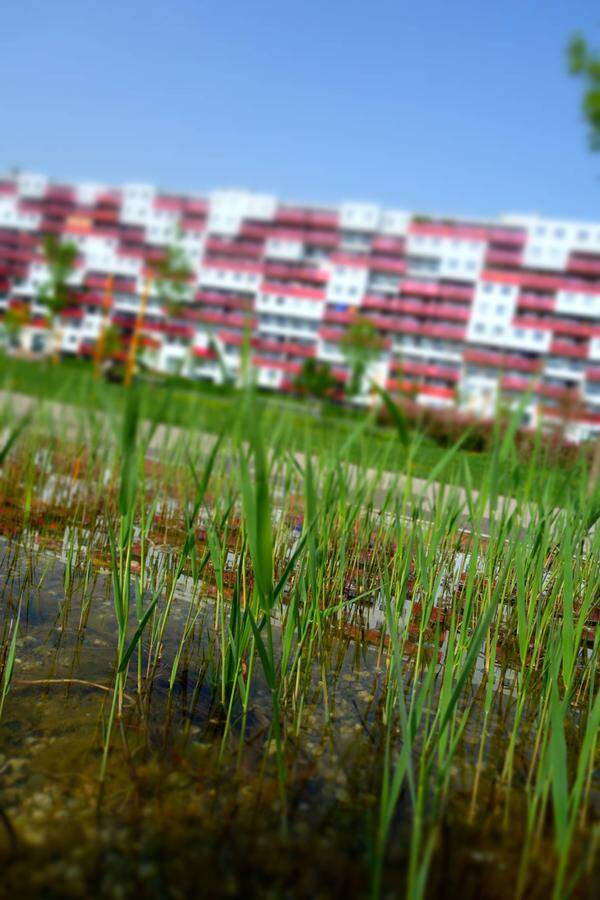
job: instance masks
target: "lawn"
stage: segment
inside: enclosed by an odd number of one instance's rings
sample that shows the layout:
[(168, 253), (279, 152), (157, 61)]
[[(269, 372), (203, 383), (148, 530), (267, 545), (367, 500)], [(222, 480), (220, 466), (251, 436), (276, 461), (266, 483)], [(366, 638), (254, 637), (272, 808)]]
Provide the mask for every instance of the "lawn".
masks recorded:
[[(280, 394), (264, 393), (258, 395), (256, 405), (268, 440), (290, 450), (304, 450), (308, 445), (317, 452), (322, 449), (335, 450), (343, 447), (356, 429), (362, 427), (361, 440), (352, 442), (345, 454), (346, 461), (384, 470), (405, 472), (407, 468), (407, 456), (395, 429), (376, 424), (368, 413), (329, 403), (318, 406), (313, 402)], [(96, 380), (90, 363), (76, 359), (66, 359), (57, 364), (0, 356), (0, 389), (81, 406), (121, 408), (126, 394), (124, 386)], [(207, 383), (165, 377), (156, 382), (140, 381), (143, 415), (154, 420), (216, 434), (227, 430), (240, 404), (240, 392), (233, 388), (223, 388)], [(414, 477), (428, 478), (433, 470), (438, 480), (480, 486), (489, 463), (489, 453), (460, 450), (446, 463), (448, 447), (439, 446), (428, 436), (422, 434), (417, 452), (411, 457), (410, 470)], [(562, 468), (542, 460), (532, 490), (536, 497), (548, 491), (547, 475), (551, 475), (555, 503), (569, 490), (575, 467)], [(517, 476), (519, 468), (525, 469), (525, 460), (513, 460)]]

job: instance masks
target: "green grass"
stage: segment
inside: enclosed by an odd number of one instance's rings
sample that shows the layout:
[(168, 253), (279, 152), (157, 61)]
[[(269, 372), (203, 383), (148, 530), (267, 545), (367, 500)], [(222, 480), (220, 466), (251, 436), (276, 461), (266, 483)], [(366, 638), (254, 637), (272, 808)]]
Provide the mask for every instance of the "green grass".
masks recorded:
[[(406, 471), (409, 458), (404, 430), (399, 434), (397, 427), (378, 426), (368, 413), (326, 403), (318, 413), (312, 403), (282, 395), (259, 393), (256, 400), (256, 411), (262, 420), (265, 437), (269, 445), (278, 442), (282, 448), (297, 451), (309, 445), (316, 453), (341, 450), (344, 461), (387, 471)], [(109, 406), (117, 410), (124, 409), (126, 391), (121, 384), (98, 384), (89, 363), (74, 359), (55, 364), (0, 356), (0, 389), (26, 394), (34, 397), (98, 409)], [(242, 396), (240, 391), (201, 382), (190, 382), (180, 378), (165, 378), (157, 383), (140, 383), (140, 399), (145, 416), (157, 421), (218, 434), (226, 431), (237, 418)], [(446, 447), (440, 446), (427, 436), (420, 436), (418, 448), (410, 459), (410, 472), (414, 477), (429, 478), (434, 471), (438, 480), (465, 484), (465, 463), (468, 467), (471, 486), (480, 487), (490, 463), (489, 451), (472, 452), (459, 448), (449, 460)], [(557, 503), (568, 489), (574, 466), (560, 468), (547, 462), (540, 456), (538, 470), (535, 474), (534, 493), (538, 495), (545, 490), (545, 472), (553, 472)], [(361, 429), (360, 440), (355, 442), (351, 437), (357, 428)], [(516, 463), (517, 469), (526, 470), (526, 465)]]
[[(510, 896), (524, 896), (543, 880), (544, 895), (563, 898), (593, 869), (594, 846), (585, 833), (597, 825), (595, 766), (600, 709), (598, 674), (600, 631), (591, 629), (600, 591), (600, 490), (589, 492), (585, 467), (574, 467), (565, 493), (563, 472), (544, 469), (541, 444), (525, 463), (518, 461), (512, 439), (518, 410), (482, 461), (476, 496), (470, 457), (455, 446), (440, 452), (427, 474), (430, 481), (456, 468), (466, 487), (466, 511), (449, 495), (429, 510), (394, 484), (382, 488), (379, 469), (394, 457), (413, 472), (425, 445), (417, 433), (404, 434), (400, 413), (394, 431), (377, 432), (366, 417), (343, 417), (334, 438), (295, 424), (296, 409), (249, 392), (220, 397), (178, 386), (124, 390), (95, 382), (77, 365), (48, 371), (45, 396), (76, 400), (75, 434), (36, 406), (24, 420), (3, 409), (9, 436), (0, 455), (0, 496), (8, 533), (2, 575), (16, 596), (6, 594), (0, 641), (0, 701), (4, 718), (13, 713), (26, 670), (17, 643), (29, 622), (19, 614), (28, 583), (19, 566), (37, 583), (46, 532), (55, 534), (51, 515), (61, 518), (64, 598), (52, 597), (67, 628), (71, 586), (87, 578), (87, 558), (77, 554), (78, 535), (89, 547), (102, 547), (113, 607), (109, 624), (114, 655), (91, 686), (111, 699), (98, 713), (100, 756), (93, 754), (100, 814), (115, 796), (135, 794), (148, 755), (173, 746), (186, 757), (182, 739), (193, 720), (201, 742), (215, 748), (208, 775), (216, 796), (235, 790), (233, 772), (241, 777), (254, 805), (253, 829), (263, 829), (275, 856), (304, 815), (298, 801), (345, 771), (353, 788), (334, 807), (336, 826), (347, 817), (357, 825), (356, 841), (342, 852), (362, 860), (360, 895), (425, 897), (438, 869), (449, 865), (444, 846), (457, 822), (472, 829), (463, 851), (467, 860), (481, 830), (497, 836), (489, 870), (506, 878)], [(209, 448), (195, 431), (167, 435), (150, 462), (146, 452), (159, 418), (179, 424), (182, 414), (205, 415), (204, 404), (228, 402), (224, 434)], [(372, 685), (366, 704), (359, 690), (343, 708), (351, 659), (351, 677), (366, 672)], [(355, 707), (360, 722), (340, 759), (335, 748)], [(235, 795), (228, 840), (236, 840), (241, 793)], [(195, 684), (192, 691), (178, 691), (177, 673), (183, 669)], [(77, 632), (77, 660), (89, 641), (84, 623)], [(352, 479), (343, 465), (348, 458), (363, 462)], [(497, 501), (503, 492), (516, 499), (514, 510)], [(332, 750), (328, 775), (318, 760)], [(522, 514), (534, 496), (538, 501), (527, 521)], [(106, 416), (89, 416), (85, 398)], [(492, 509), (485, 536), (481, 523), (488, 506)], [(566, 506), (558, 512), (554, 504), (561, 490)], [(202, 690), (206, 707), (197, 709), (194, 700)], [(380, 458), (370, 445), (387, 441)], [(151, 549), (161, 549), (159, 563), (148, 558)], [(249, 735), (250, 722), (265, 726)]]

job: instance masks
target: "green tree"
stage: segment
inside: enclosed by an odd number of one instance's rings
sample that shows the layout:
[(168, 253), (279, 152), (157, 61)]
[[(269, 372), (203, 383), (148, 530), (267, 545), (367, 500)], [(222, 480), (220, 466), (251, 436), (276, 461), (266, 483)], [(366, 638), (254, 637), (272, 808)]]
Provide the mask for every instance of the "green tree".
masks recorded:
[[(600, 151), (600, 55), (596, 52), (591, 51), (586, 41), (581, 35), (577, 34), (572, 38), (568, 47), (568, 58), (569, 68), (572, 75), (582, 78), (585, 86), (582, 102), (582, 111), (589, 128), (589, 138), (590, 148), (594, 151)], [(600, 435), (594, 442), (590, 472), (589, 487), (590, 493), (594, 492), (600, 480)]]
[(183, 307), (190, 297), (191, 281), (193, 272), (184, 250), (176, 245), (168, 247), (162, 257), (153, 264), (153, 269), (157, 293), (166, 313), (170, 317), (177, 318), (181, 313)]
[(589, 138), (591, 150), (600, 151), (600, 55), (590, 50), (586, 41), (581, 35), (575, 35), (570, 42), (568, 49), (568, 56), (569, 68), (572, 75), (583, 78), (585, 89), (582, 101), (582, 111), (590, 130)]
[(58, 360), (60, 349), (60, 333), (56, 327), (57, 318), (68, 304), (70, 299), (70, 290), (68, 282), (74, 268), (78, 253), (76, 245), (71, 242), (61, 242), (55, 235), (46, 235), (43, 240), (42, 247), (45, 262), (48, 269), (48, 279), (42, 286), (40, 290), (39, 299), (48, 309), (53, 340), (53, 356), (54, 362)]
[(294, 384), (298, 391), (304, 395), (320, 401), (331, 395), (337, 384), (336, 380), (331, 371), (331, 367), (327, 362), (319, 361), (312, 356), (304, 360), (300, 373), (296, 377)]
[(356, 316), (340, 341), (340, 345), (350, 367), (351, 372), (347, 390), (350, 397), (361, 393), (363, 378), (368, 365), (380, 354), (383, 343), (372, 322), (363, 316)]
[(17, 303), (8, 306), (5, 312), (3, 322), (3, 328), (7, 341), (7, 349), (12, 348), (18, 348), (20, 344), (19, 336), (23, 327), (30, 319), (28, 306), (23, 303)]

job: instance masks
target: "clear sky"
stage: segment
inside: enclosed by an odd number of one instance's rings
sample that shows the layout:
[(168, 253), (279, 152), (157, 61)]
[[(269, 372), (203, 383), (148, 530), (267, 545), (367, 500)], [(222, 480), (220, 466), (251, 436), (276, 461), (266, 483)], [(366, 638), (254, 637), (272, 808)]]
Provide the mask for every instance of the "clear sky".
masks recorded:
[(285, 199), (329, 203), (345, 200), (368, 200), (415, 211), (485, 215), (521, 211), (566, 217), (600, 219), (600, 154), (590, 154), (580, 113), (582, 85), (566, 74), (564, 48), (571, 33), (579, 28), (600, 46), (600, 0), (232, 0), (3, 0), (0, 21), (0, 170), (14, 165), (56, 178), (106, 182), (149, 181), (167, 189), (201, 191), (218, 187), (241, 187), (275, 193)]

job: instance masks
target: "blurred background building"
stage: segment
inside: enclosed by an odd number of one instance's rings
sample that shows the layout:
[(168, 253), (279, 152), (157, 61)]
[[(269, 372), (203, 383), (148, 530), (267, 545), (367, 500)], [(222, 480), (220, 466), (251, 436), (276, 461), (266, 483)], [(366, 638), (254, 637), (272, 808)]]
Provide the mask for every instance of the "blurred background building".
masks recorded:
[[(245, 334), (250, 334), (251, 357), (260, 387), (293, 392), (308, 359), (325, 362), (339, 393), (351, 378), (353, 345), (366, 344), (354, 402), (368, 403), (373, 382), (414, 403), (456, 408), (490, 418), (501, 401), (511, 406), (527, 394), (524, 425), (567, 420), (569, 437), (578, 440), (600, 432), (600, 224), (508, 215), (493, 222), (423, 215), (366, 204), (344, 203), (334, 209), (284, 203), (275, 197), (235, 190), (217, 191), (205, 197), (164, 194), (149, 185), (131, 184), (115, 189), (93, 184), (55, 184), (39, 174), (13, 173), (0, 178), (0, 311), (7, 325), (8, 345), (18, 353), (47, 353), (51, 334), (43, 294), (50, 275), (44, 235), (75, 244), (78, 252), (68, 276), (68, 296), (58, 312), (60, 350), (63, 354), (91, 356), (111, 332), (110, 355), (126, 357), (136, 330), (145, 363), (156, 370), (219, 383), (239, 378)], [(176, 302), (169, 302), (159, 270), (168, 248), (174, 248), (189, 270)]]

